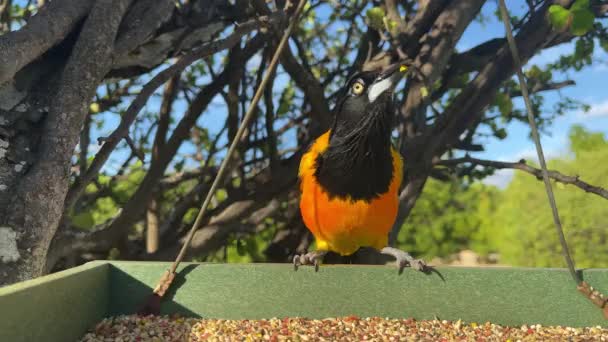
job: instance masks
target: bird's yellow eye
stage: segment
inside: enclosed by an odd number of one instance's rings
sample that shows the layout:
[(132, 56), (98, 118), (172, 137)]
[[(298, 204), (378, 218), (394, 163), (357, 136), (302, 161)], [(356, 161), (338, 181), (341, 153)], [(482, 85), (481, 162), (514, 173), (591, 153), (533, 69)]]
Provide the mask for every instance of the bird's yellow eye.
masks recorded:
[(352, 86), (352, 91), (355, 95), (359, 95), (363, 93), (364, 89), (364, 85), (360, 82), (355, 82)]

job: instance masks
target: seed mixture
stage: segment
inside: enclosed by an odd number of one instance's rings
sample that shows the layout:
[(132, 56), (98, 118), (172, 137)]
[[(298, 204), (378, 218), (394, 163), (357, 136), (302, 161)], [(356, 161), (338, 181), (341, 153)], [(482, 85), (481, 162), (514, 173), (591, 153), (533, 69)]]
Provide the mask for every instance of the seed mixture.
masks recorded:
[(204, 319), (162, 316), (119, 316), (105, 319), (83, 337), (82, 342), (87, 342), (176, 341), (365, 341), (546, 341), (608, 341), (608, 329), (599, 327), (578, 328), (562, 327), (546, 327), (539, 325), (508, 327), (487, 323), (482, 324), (434, 320), (394, 319), (346, 317), (319, 320), (299, 318), (292, 318), (261, 320), (226, 320)]

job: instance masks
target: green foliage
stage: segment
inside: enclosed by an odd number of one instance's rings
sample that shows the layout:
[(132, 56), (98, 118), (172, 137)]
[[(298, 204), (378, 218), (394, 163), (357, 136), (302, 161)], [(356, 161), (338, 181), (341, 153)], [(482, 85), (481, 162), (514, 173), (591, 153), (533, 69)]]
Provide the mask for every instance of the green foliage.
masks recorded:
[(559, 5), (551, 5), (549, 8), (549, 17), (552, 24), (556, 29), (561, 30), (565, 29), (567, 27), (570, 16), (570, 11)]
[[(513, 181), (499, 197), (496, 211), (484, 228), (486, 236), (490, 237), (489, 249), (495, 249), (501, 256), (501, 262), (517, 266), (565, 267), (561, 254), (561, 249), (554, 226), (543, 183), (534, 177), (524, 173), (516, 173)], [(587, 193), (576, 187), (559, 183), (553, 183), (557, 203), (567, 239), (573, 256), (578, 267), (608, 267), (608, 256), (605, 252), (608, 241), (608, 227), (605, 218), (608, 213), (606, 201), (592, 194)], [(592, 184), (608, 187), (608, 142), (600, 133), (591, 133), (576, 125), (571, 130), (570, 137), (571, 149), (575, 157), (570, 159), (551, 160), (549, 167), (568, 175), (580, 175), (583, 180)]]
[(595, 151), (599, 150), (608, 149), (608, 142), (604, 137), (602, 133), (592, 133), (587, 131), (582, 127), (577, 125), (572, 127), (569, 136), (571, 149), (577, 157), (582, 157), (590, 151)]
[(586, 9), (573, 10), (572, 15), (572, 22), (571, 31), (574, 35), (581, 36), (585, 34), (593, 28), (593, 24), (595, 17), (591, 11), (585, 8)]
[(437, 256), (444, 257), (467, 248), (472, 248), (485, 251), (486, 239), (481, 228), (495, 207), (497, 192), (495, 188), (481, 184), (475, 184), (468, 186), (458, 181), (446, 183), (431, 179), (426, 183), (423, 193), (418, 200), (415, 207), (403, 226), (398, 237), (398, 246), (416, 255), (428, 258)]
[(222, 249), (210, 256), (198, 260), (227, 262), (234, 263), (240, 263), (263, 262), (267, 260), (264, 252), (272, 240), (277, 231), (280, 227), (273, 219), (269, 218), (259, 227), (259, 231), (253, 234), (233, 234), (228, 240)]
[(499, 92), (496, 96), (494, 101), (496, 106), (498, 107), (498, 109), (503, 116), (509, 116), (513, 109), (513, 104), (511, 98), (506, 94)]
[(555, 29), (562, 30), (569, 28), (570, 32), (575, 35), (580, 36), (584, 35), (593, 28), (595, 17), (589, 8), (589, 0), (576, 0), (569, 10), (559, 5), (551, 5), (549, 8), (549, 18)]
[(368, 20), (368, 25), (373, 28), (380, 31), (384, 29), (384, 20), (385, 12), (383, 8), (379, 7), (375, 7), (368, 9), (366, 12), (366, 16)]
[(73, 224), (80, 229), (89, 229), (95, 226), (103, 223), (115, 216), (122, 205), (132, 196), (145, 175), (145, 172), (140, 161), (131, 166), (127, 174), (118, 181), (111, 182), (111, 177), (104, 175), (99, 176), (96, 183), (89, 184), (85, 190), (85, 195), (94, 196), (99, 193), (107, 193), (107, 196), (98, 196), (92, 203), (81, 210), (71, 213), (71, 219)]
[[(564, 267), (560, 245), (555, 230), (543, 183), (530, 174), (516, 171), (513, 181), (504, 191), (477, 183), (468, 185), (458, 181), (448, 182), (429, 180), (415, 207), (402, 228), (398, 240), (399, 247), (426, 258), (445, 257), (464, 249), (472, 249), (483, 256), (496, 251), (501, 256), (501, 263), (517, 266)], [(608, 213), (606, 201), (595, 195), (587, 193), (576, 187), (553, 182), (553, 186), (561, 218), (572, 254), (578, 267), (608, 267), (608, 256), (605, 252), (608, 242), (608, 225), (605, 218)], [(591, 184), (608, 187), (608, 139), (601, 133), (590, 132), (579, 126), (572, 126), (569, 136), (572, 157), (549, 161), (549, 168), (558, 170), (567, 175), (580, 175), (583, 180)]]
[(279, 102), (279, 106), (276, 113), (276, 117), (282, 117), (286, 115), (292, 108), (291, 107), (295, 94), (295, 88), (293, 82), (289, 82), (286, 86), (281, 95)]
[(608, 52), (608, 40), (604, 39), (600, 39), (600, 45), (603, 50), (607, 52)]
[(542, 70), (539, 66), (535, 65), (534, 65), (527, 71), (526, 72), (526, 77), (535, 81), (535, 82), (542, 83), (547, 83), (551, 81), (553, 77), (552, 73), (550, 69)]
[(584, 67), (592, 64), (593, 60), (592, 58), (595, 45), (594, 37), (586, 35), (576, 40), (575, 48), (572, 54), (560, 56), (557, 62), (550, 64), (548, 67), (556, 70), (565, 71), (572, 69), (579, 71)]
[(113, 217), (117, 212), (118, 208), (115, 202), (111, 198), (107, 197), (102, 197), (95, 202), (92, 206), (85, 211), (75, 215), (72, 218), (72, 223), (77, 227), (83, 229), (89, 229), (93, 227), (98, 224), (100, 224)]

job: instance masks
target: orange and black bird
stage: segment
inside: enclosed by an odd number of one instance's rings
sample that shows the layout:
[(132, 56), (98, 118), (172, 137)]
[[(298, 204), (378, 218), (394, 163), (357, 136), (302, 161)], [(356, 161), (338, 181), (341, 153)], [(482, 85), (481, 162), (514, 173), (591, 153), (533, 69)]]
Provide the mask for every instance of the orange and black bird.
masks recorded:
[(388, 235), (395, 221), (398, 208), (398, 193), (402, 181), (403, 163), (401, 156), (391, 143), (391, 134), (394, 115), (393, 93), (396, 86), (408, 69), (403, 63), (395, 63), (381, 70), (357, 72), (349, 78), (341, 91), (333, 111), (335, 116), (332, 128), (316, 139), (302, 157), (299, 168), (299, 175), (301, 195), (300, 208), (303, 221), (315, 238), (317, 250), (301, 255), (296, 255), (293, 260), (295, 270), (300, 265), (314, 265), (316, 270), (327, 252), (332, 251), (344, 256), (353, 254), (361, 247), (372, 247), (384, 254), (395, 256), (400, 271), (408, 265), (418, 270), (425, 269), (424, 261), (414, 259), (406, 252), (388, 246)]

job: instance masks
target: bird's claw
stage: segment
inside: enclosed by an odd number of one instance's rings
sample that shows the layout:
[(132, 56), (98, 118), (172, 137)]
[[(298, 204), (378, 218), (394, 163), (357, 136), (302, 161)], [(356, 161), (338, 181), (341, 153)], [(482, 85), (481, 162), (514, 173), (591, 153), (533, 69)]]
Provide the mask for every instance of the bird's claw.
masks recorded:
[(423, 271), (425, 270), (427, 266), (424, 260), (420, 259), (414, 259), (407, 261), (409, 260), (401, 259), (403, 260), (398, 260), (399, 272), (400, 273), (402, 273), (404, 268), (407, 266), (409, 266), (413, 269), (417, 271)]
[(299, 255), (295, 255), (293, 259), (294, 270), (297, 271), (300, 265), (314, 265), (315, 269), (315, 272), (318, 272), (320, 263), (321, 260), (326, 253), (325, 251), (312, 251), (314, 252), (309, 252), (305, 254)]
[(406, 266), (410, 266), (413, 270), (425, 272), (427, 268), (427, 265), (425, 261), (420, 259), (415, 259), (408, 253), (399, 249), (391, 247), (386, 247), (381, 250), (381, 253), (395, 257), (399, 272), (400, 275)]

